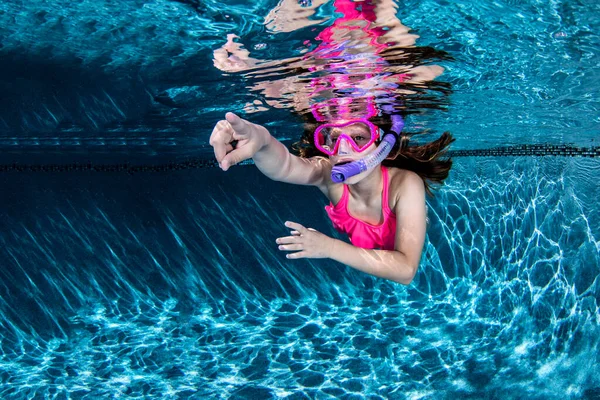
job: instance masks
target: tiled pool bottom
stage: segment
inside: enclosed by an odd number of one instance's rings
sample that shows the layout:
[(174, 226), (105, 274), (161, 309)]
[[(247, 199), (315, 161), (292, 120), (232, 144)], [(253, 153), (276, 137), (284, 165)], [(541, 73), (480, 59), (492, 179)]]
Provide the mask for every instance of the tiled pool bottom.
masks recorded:
[[(14, 200), (3, 208), (8, 224), (2, 235), (3, 259), (10, 260), (2, 270), (1, 299), (3, 338), (0, 347), (0, 398), (101, 398), (113, 396), (172, 398), (522, 398), (593, 398), (599, 394), (599, 287), (597, 186), (592, 178), (599, 164), (591, 160), (552, 159), (540, 164), (524, 162), (499, 166), (496, 161), (458, 164), (451, 182), (430, 204), (432, 211), (428, 245), (417, 280), (408, 288), (368, 277), (326, 261), (289, 263), (272, 247), (285, 219), (297, 219), (327, 232), (320, 199), (308, 202), (289, 195), (290, 188), (264, 181), (248, 169), (241, 169), (225, 183), (211, 187), (210, 177), (185, 177), (156, 188), (156, 176), (134, 176), (121, 188), (113, 175), (104, 182), (88, 175), (78, 190), (61, 188), (57, 182), (29, 186), (34, 193), (17, 192), (22, 176), (15, 176)], [(16, 212), (24, 206), (31, 210), (28, 218)], [(208, 190), (196, 193), (198, 181)]]

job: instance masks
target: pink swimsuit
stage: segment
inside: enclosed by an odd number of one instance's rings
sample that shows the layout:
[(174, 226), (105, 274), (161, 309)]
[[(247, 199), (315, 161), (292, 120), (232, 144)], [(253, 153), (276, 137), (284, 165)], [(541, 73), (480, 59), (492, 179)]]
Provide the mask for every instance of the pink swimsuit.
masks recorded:
[(373, 225), (358, 219), (350, 215), (348, 211), (348, 203), (349, 193), (348, 186), (344, 185), (343, 194), (339, 202), (334, 206), (332, 203), (325, 208), (335, 228), (339, 231), (348, 235), (352, 244), (358, 247), (370, 249), (377, 248), (387, 250), (394, 250), (396, 227), (396, 216), (389, 207), (388, 198), (389, 181), (388, 180), (388, 169), (382, 166), (383, 191), (382, 200), (383, 222), (379, 225)]

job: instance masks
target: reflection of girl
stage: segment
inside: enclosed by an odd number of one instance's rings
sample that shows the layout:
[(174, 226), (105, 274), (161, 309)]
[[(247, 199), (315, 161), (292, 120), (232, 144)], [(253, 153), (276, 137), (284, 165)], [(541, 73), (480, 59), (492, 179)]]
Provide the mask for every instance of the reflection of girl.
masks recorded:
[[(311, 73), (310, 84), (303, 83), (294, 96), (300, 100), (293, 102), (298, 112), (303, 112), (307, 121), (312, 114), (316, 126), (306, 132), (296, 147), (297, 155), (292, 155), (283, 144), (271, 136), (265, 127), (253, 124), (229, 112), (215, 127), (210, 140), (217, 160), (224, 171), (244, 160), (252, 158), (261, 172), (273, 180), (296, 184), (316, 186), (331, 202), (326, 210), (335, 228), (348, 235), (352, 244), (335, 239), (291, 221), (285, 222), (292, 234), (276, 239), (280, 250), (288, 252), (287, 258), (330, 258), (372, 275), (407, 284), (411, 282), (418, 268), (424, 243), (426, 227), (425, 193), (430, 191), (430, 183), (441, 184), (447, 176), (451, 165), (451, 160), (441, 160), (440, 156), (454, 139), (448, 134), (425, 146), (407, 146), (408, 140), (401, 135), (403, 119), (395, 113), (391, 99), (402, 93), (398, 88), (406, 81), (410, 83), (429, 81), (442, 72), (440, 67), (411, 65), (395, 71), (380, 55), (390, 44), (382, 40), (388, 32), (375, 22), (378, 18), (374, 4), (388, 4), (392, 2), (335, 0), (336, 11), (344, 15), (318, 35), (320, 45), (302, 58), (303, 67)], [(376, 102), (386, 99), (388, 118), (377, 117)], [(257, 63), (246, 55), (249, 67)], [(218, 61), (221, 66), (228, 65), (222, 56)], [(228, 52), (235, 47), (230, 36)], [(265, 90), (274, 86), (265, 84)]]
[[(417, 35), (409, 33), (409, 29), (396, 18), (396, 6), (392, 0), (367, 0), (359, 2), (348, 0), (335, 0), (333, 4), (338, 17), (314, 38), (318, 44), (313, 50), (300, 57), (273, 61), (269, 61), (253, 58), (248, 50), (234, 40), (239, 37), (233, 34), (227, 35), (227, 42), (213, 52), (213, 62), (216, 68), (226, 72), (245, 72), (247, 77), (254, 80), (249, 90), (260, 91), (265, 103), (272, 107), (281, 108), (293, 107), (300, 115), (310, 110), (309, 100), (318, 96), (322, 90), (339, 89), (339, 81), (343, 85), (351, 78), (354, 89), (369, 90), (373, 96), (383, 88), (394, 88), (396, 94), (415, 94), (413, 87), (420, 87), (431, 82), (443, 72), (443, 67), (429, 64), (430, 60), (444, 58), (445, 54), (428, 47), (414, 47)], [(298, 12), (301, 8), (296, 0), (282, 0), (266, 20), (267, 27), (275, 32), (294, 30), (306, 25), (306, 15)], [(251, 104), (247, 104), (244, 111), (248, 113), (268, 110), (261, 101), (256, 100)], [(313, 1), (309, 9), (313, 12), (318, 5), (322, 5), (326, 1)], [(398, 89), (399, 82), (404, 84)]]

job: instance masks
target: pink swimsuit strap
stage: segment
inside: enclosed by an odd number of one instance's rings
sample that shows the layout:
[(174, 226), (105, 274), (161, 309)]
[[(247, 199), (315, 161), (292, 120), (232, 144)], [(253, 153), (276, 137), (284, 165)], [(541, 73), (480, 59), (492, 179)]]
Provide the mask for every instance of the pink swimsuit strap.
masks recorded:
[(388, 169), (382, 166), (383, 189), (382, 194), (382, 206), (383, 220), (381, 224), (374, 225), (354, 217), (348, 212), (349, 188), (344, 184), (344, 192), (341, 199), (335, 206), (331, 204), (325, 207), (327, 213), (333, 224), (334, 228), (340, 232), (347, 234), (352, 244), (358, 247), (372, 249), (394, 250), (395, 246), (396, 223), (396, 216), (390, 208), (388, 202), (389, 194)]
[(381, 226), (385, 224), (390, 214), (394, 212), (390, 209), (388, 200), (389, 192), (388, 170), (385, 166), (381, 166), (383, 186), (382, 201), (382, 206), (383, 220), (381, 224), (371, 224), (352, 216), (347, 209), (348, 205), (349, 192), (348, 185), (343, 184), (343, 192), (342, 196), (340, 200), (335, 207), (344, 205), (345, 213), (351, 218), (365, 225), (373, 227), (377, 227)]

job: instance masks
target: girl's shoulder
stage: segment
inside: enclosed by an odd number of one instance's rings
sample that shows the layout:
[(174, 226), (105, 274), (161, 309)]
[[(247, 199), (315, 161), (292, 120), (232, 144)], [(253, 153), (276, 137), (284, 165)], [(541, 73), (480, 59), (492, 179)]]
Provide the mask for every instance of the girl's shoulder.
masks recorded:
[(406, 186), (423, 185), (423, 181), (421, 177), (416, 173), (409, 170), (392, 167), (388, 167), (387, 169), (389, 177), (388, 180), (389, 180), (390, 190), (394, 187), (394, 190), (399, 189)]
[(389, 178), (388, 179), (389, 184), (388, 191), (388, 202), (391, 209), (394, 210), (398, 202), (403, 197), (405, 193), (415, 193), (415, 191), (421, 191), (425, 194), (425, 188), (423, 180), (419, 175), (412, 171), (393, 167), (388, 169)]

